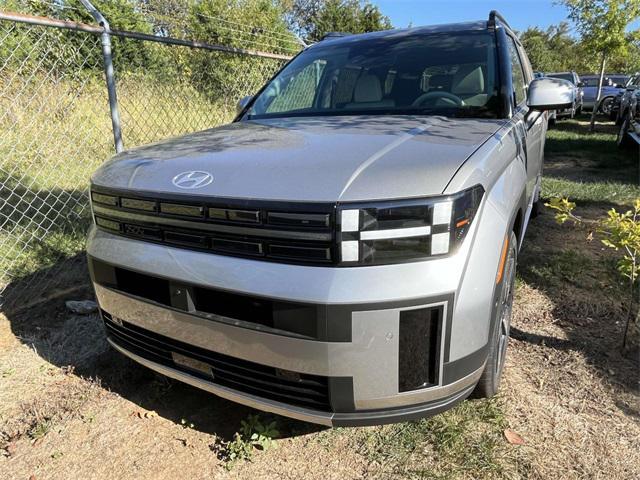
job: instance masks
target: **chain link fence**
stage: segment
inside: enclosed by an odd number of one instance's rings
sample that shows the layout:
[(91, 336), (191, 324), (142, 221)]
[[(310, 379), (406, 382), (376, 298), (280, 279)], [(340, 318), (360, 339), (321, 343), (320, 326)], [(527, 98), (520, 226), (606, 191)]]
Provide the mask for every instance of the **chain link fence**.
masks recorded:
[[(91, 222), (87, 190), (90, 174), (115, 152), (111, 110), (106, 85), (101, 26), (70, 21), (77, 17), (77, 8), (66, 10), (58, 5), (55, 18), (45, 18), (0, 11), (0, 306), (4, 311), (26, 307), (39, 301), (87, 285), (87, 280), (83, 249), (86, 232)], [(199, 19), (211, 30), (233, 35), (227, 45), (193, 40), (179, 18), (160, 18), (148, 16), (150, 29), (144, 32), (110, 32), (122, 140), (126, 148), (220, 125), (233, 119), (237, 100), (258, 90), (300, 46), (293, 38), (281, 33), (256, 31), (235, 23), (212, 18)]]

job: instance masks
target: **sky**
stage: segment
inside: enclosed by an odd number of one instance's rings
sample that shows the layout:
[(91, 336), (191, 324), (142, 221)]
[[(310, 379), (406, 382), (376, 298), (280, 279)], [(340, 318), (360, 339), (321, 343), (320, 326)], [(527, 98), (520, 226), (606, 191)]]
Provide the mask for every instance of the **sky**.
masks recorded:
[(373, 0), (372, 3), (378, 5), (383, 13), (391, 18), (394, 27), (402, 28), (407, 26), (411, 23), (415, 26), (473, 20), (482, 20), (487, 19), (491, 10), (498, 10), (506, 19), (513, 29), (523, 31), (530, 26), (537, 26), (545, 28), (550, 25), (566, 20), (567, 12), (564, 6), (558, 5), (552, 0)]

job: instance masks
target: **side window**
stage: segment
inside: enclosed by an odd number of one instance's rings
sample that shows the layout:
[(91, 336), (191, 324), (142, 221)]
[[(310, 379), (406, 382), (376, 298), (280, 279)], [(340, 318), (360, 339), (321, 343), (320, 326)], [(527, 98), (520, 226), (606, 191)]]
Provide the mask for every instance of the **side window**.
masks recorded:
[(512, 68), (512, 73), (513, 85), (515, 92), (516, 104), (520, 104), (525, 100), (526, 84), (523, 69), (514, 40), (510, 37), (508, 37), (508, 45)]

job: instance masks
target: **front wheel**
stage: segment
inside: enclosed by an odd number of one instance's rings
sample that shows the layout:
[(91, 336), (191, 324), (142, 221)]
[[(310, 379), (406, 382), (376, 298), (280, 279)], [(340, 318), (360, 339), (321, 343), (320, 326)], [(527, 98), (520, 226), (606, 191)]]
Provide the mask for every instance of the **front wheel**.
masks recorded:
[(477, 398), (488, 398), (494, 396), (498, 391), (505, 363), (508, 344), (515, 286), (515, 276), (517, 261), (517, 239), (514, 232), (511, 232), (508, 242), (506, 258), (503, 271), (497, 305), (492, 323), (492, 328), (489, 343), (489, 350), (485, 368), (472, 395)]
[(607, 97), (601, 102), (599, 110), (602, 114), (606, 116), (610, 116), (613, 108), (613, 98), (609, 97)]

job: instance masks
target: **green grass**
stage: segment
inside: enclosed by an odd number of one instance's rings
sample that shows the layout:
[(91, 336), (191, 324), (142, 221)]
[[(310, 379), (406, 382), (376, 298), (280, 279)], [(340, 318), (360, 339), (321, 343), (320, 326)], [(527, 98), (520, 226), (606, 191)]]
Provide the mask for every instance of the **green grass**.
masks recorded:
[(551, 288), (556, 287), (563, 283), (572, 283), (578, 285), (584, 285), (584, 273), (590, 271), (593, 267), (593, 262), (590, 258), (576, 250), (563, 250), (558, 252), (544, 253), (540, 250), (537, 255), (528, 255), (522, 269), (523, 279), (535, 285), (545, 285)]
[(588, 182), (549, 177), (544, 177), (542, 183), (542, 198), (547, 199), (553, 197), (567, 197), (572, 201), (583, 203), (609, 202), (614, 204), (627, 205), (631, 203), (636, 198), (640, 197), (640, 187), (630, 184), (610, 182), (606, 181), (598, 182)]
[(453, 409), (434, 417), (417, 421), (384, 426), (355, 429), (337, 429), (325, 431), (317, 437), (319, 442), (329, 446), (334, 435), (348, 435), (355, 448), (373, 464), (379, 466), (381, 476), (388, 478), (443, 479), (448, 478), (501, 478), (525, 473), (528, 469), (526, 460), (520, 450), (507, 444), (503, 437), (503, 430), (509, 426), (498, 399), (484, 401), (465, 401)]
[[(14, 83), (1, 84), (0, 116), (0, 291), (9, 284), (55, 266), (84, 251), (87, 227), (91, 224), (87, 193), (90, 175), (114, 153), (111, 125), (103, 79), (98, 75), (54, 83), (35, 76), (26, 86), (18, 75)], [(123, 76), (119, 83), (119, 100), (125, 146), (131, 147), (229, 122), (234, 110), (230, 101), (214, 104), (190, 86), (175, 82), (169, 85), (134, 76)], [(65, 268), (58, 268), (61, 275)]]
[(639, 158), (637, 152), (618, 149), (615, 143), (615, 127), (610, 124), (597, 126), (597, 132), (591, 133), (587, 124), (576, 121), (562, 121), (548, 131), (546, 146), (545, 174), (542, 185), (542, 198), (567, 197), (579, 203), (606, 202), (616, 204), (628, 204), (640, 196)]

